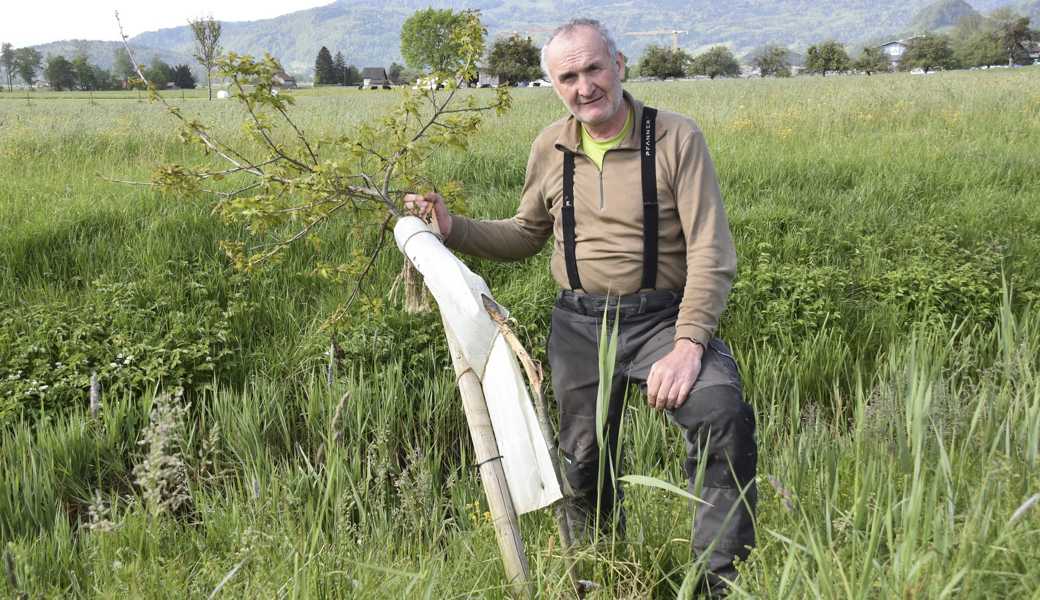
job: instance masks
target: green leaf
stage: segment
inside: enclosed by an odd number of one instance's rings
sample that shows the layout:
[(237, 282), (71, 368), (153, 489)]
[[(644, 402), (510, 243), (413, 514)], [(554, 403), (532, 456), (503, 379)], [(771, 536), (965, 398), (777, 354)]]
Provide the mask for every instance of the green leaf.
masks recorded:
[(672, 484), (657, 478), (643, 475), (627, 475), (618, 478), (619, 481), (639, 485), (661, 489), (681, 497), (709, 506), (713, 505), (684, 490)]
[(608, 339), (607, 332), (607, 317), (609, 313), (605, 311), (601, 326), (601, 334), (599, 344), (599, 385), (597, 394), (596, 415), (596, 423), (597, 443), (602, 453), (606, 448), (606, 443), (604, 439), (604, 433), (610, 401), (610, 394), (616, 361), (618, 331), (619, 311), (616, 311), (612, 330)]

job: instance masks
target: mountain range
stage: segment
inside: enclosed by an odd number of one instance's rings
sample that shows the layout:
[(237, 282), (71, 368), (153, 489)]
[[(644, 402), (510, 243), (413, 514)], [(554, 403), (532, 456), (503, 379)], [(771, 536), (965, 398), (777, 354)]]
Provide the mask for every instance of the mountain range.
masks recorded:
[[(838, 39), (856, 50), (862, 44), (886, 38), (948, 27), (965, 14), (986, 13), (1008, 4), (1008, 0), (939, 0), (774, 0), (767, 3), (754, 0), (658, 0), (652, 4), (638, 0), (619, 0), (605, 5), (584, 0), (401, 0), (391, 3), (373, 3), (368, 0), (340, 0), (327, 5), (256, 21), (224, 22), (221, 43), (225, 50), (260, 56), (267, 52), (278, 58), (289, 72), (307, 80), (312, 76), (314, 61), (320, 47), (343, 52), (346, 61), (357, 66), (388, 66), (392, 61), (401, 62), (398, 33), (406, 17), (424, 8), (478, 9), (491, 39), (516, 32), (540, 42), (548, 29), (577, 16), (596, 17), (614, 32), (623, 53), (637, 59), (648, 44), (671, 45), (672, 35), (630, 36), (625, 33), (682, 29), (678, 45), (694, 53), (716, 44), (727, 44), (739, 56), (770, 42), (799, 51), (825, 39)], [(140, 62), (149, 62), (154, 55), (170, 63), (192, 62), (192, 36), (187, 26), (142, 33), (130, 39)], [(42, 53), (85, 54), (97, 64), (108, 67), (118, 43), (76, 40), (37, 45)], [(1012, 0), (1012, 8), (1040, 22), (1040, 0)]]

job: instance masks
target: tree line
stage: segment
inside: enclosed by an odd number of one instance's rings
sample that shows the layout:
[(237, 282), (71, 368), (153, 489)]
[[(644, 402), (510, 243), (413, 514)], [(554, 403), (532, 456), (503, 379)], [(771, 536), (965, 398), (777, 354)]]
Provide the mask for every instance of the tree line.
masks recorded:
[[(926, 71), (989, 66), (1023, 64), (1029, 61), (1028, 42), (1040, 41), (1040, 32), (1030, 28), (1030, 19), (1007, 9), (1000, 9), (986, 16), (963, 17), (950, 34), (925, 33), (906, 40), (907, 51), (895, 62), (895, 68), (902, 70), (920, 69)], [(670, 78), (694, 76), (723, 77), (740, 75), (740, 63), (726, 46), (716, 46), (697, 56), (692, 56), (684, 50), (651, 45), (645, 50), (638, 65), (638, 74), (645, 77)], [(892, 70), (894, 62), (877, 46), (865, 46), (854, 60), (841, 42), (829, 40), (808, 47), (805, 57), (804, 70), (809, 73), (823, 75), (856, 71), (868, 74)], [(792, 74), (794, 54), (785, 47), (770, 43), (747, 56), (749, 65), (759, 71), (762, 76), (788, 77)]]
[[(13, 48), (11, 44), (4, 43), (0, 49), (0, 65), (3, 69), (8, 90), (12, 91), (16, 77), (27, 87), (32, 88), (41, 78), (55, 91), (77, 90), (84, 91), (100, 91), (126, 89), (140, 86), (135, 80), (136, 72), (124, 49), (117, 49), (114, 54), (113, 68), (108, 70), (90, 62), (83, 53), (69, 59), (62, 54), (48, 55), (45, 60), (40, 52), (33, 48)], [(189, 65), (183, 64), (172, 66), (156, 56), (143, 70), (148, 80), (158, 87), (165, 88), (172, 86), (181, 89), (193, 89), (197, 83)]]
[[(33, 88), (40, 73), (54, 91), (74, 90), (91, 91), (114, 90), (143, 86), (144, 82), (138, 80), (137, 68), (133, 65), (125, 48), (117, 48), (114, 53), (113, 69), (106, 70), (93, 63), (82, 53), (70, 60), (61, 54), (44, 56), (33, 47), (15, 48), (9, 43), (3, 43), (0, 47), (0, 61), (7, 89), (12, 92), (16, 76), (28, 88)], [(207, 72), (207, 82), (212, 99), (212, 83), (209, 77), (221, 53), (219, 43), (221, 24), (210, 17), (188, 20), (195, 39), (194, 57)], [(159, 88), (195, 89), (196, 79), (188, 64), (171, 65), (154, 56), (150, 64), (139, 66), (148, 81)]]
[[(314, 71), (314, 85), (358, 85), (362, 83), (362, 72), (356, 65), (346, 63), (343, 53), (339, 51), (333, 56), (326, 46), (322, 46), (316, 56)], [(387, 71), (387, 75), (391, 83), (405, 83), (411, 77), (410, 81), (414, 81), (417, 75), (405, 74), (405, 67), (393, 61)]]
[[(448, 73), (457, 70), (460, 53), (457, 40), (451, 35), (467, 18), (466, 11), (455, 12), (450, 9), (437, 9), (429, 8), (415, 13), (404, 22), (401, 31), (401, 54), (410, 70), (405, 72), (406, 77), (414, 77), (421, 73), (438, 74)], [(530, 38), (514, 32), (512, 35), (498, 39), (490, 47), (482, 50), (484, 69), (490, 75), (497, 78), (501, 85), (513, 85), (542, 77), (540, 62), (540, 50)]]
[[(1040, 33), (1030, 27), (1030, 19), (1005, 8), (985, 16), (975, 15), (962, 18), (951, 34), (930, 33), (909, 38), (905, 54), (894, 64), (902, 70), (921, 69), (925, 71), (1020, 63), (1029, 60), (1028, 41), (1040, 41)], [(97, 90), (122, 89), (134, 85), (137, 73), (123, 49), (118, 50), (111, 72), (91, 63), (83, 54), (70, 60), (61, 55), (44, 57), (35, 48), (16, 48), (5, 42), (0, 50), (0, 63), (8, 90), (12, 90), (15, 78), (32, 88), (40, 71), (53, 90)], [(420, 75), (450, 72), (458, 55), (451, 34), (465, 18), (465, 11), (429, 9), (418, 11), (406, 20), (401, 29), (401, 52), (408, 67), (392, 62), (387, 74), (391, 83), (413, 83)], [(686, 50), (649, 45), (635, 68), (641, 77), (672, 78), (692, 76), (729, 77), (740, 75), (741, 64), (729, 48), (719, 44), (693, 57)], [(516, 34), (496, 40), (485, 56), (485, 70), (506, 86), (541, 78), (540, 51), (530, 38)], [(891, 70), (894, 62), (876, 46), (865, 46), (854, 60), (841, 42), (829, 40), (810, 46), (805, 56), (804, 71), (821, 75), (857, 71), (869, 74)], [(188, 21), (195, 40), (195, 60), (205, 69), (211, 99), (212, 87), (210, 76), (220, 54), (221, 24), (210, 17)], [(362, 73), (355, 65), (347, 63), (341, 51), (334, 55), (323, 45), (315, 59), (314, 76), (315, 85), (356, 85), (362, 83)], [(745, 58), (763, 76), (790, 77), (795, 55), (782, 45), (769, 44)], [(147, 79), (158, 87), (194, 88), (197, 83), (188, 64), (169, 65), (157, 57), (142, 69)]]
[[(457, 69), (461, 53), (453, 33), (468, 20), (467, 11), (429, 8), (417, 11), (403, 23), (400, 35), (402, 56), (406, 64), (392, 63), (387, 71), (389, 82), (394, 84), (413, 83), (421, 76), (449, 73)], [(487, 52), (485, 59), (486, 70), (507, 85), (541, 78), (540, 51), (530, 38), (513, 35), (497, 40)], [(323, 45), (315, 58), (314, 79), (316, 85), (356, 85), (362, 83), (362, 77), (357, 67), (346, 62), (341, 51), (334, 55)]]

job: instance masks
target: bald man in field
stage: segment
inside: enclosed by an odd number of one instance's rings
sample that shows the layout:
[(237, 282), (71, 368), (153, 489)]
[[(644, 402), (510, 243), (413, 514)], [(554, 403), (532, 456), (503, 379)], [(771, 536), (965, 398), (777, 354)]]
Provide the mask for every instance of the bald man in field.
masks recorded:
[[(714, 168), (702, 132), (689, 118), (645, 106), (622, 89), (624, 62), (607, 30), (598, 21), (579, 19), (557, 28), (542, 49), (542, 66), (571, 115), (546, 127), (533, 142), (518, 212), (510, 220), (480, 221), (451, 215), (439, 194), (407, 195), (405, 202), (423, 215), (434, 212), (447, 246), (467, 254), (500, 259), (519, 259), (535, 255), (550, 237), (555, 238), (550, 270), (561, 289), (552, 311), (549, 356), (553, 387), (560, 414), (560, 447), (564, 455), (566, 479), (575, 494), (567, 512), (577, 539), (595, 539), (596, 527), (626, 529), (620, 503), (618, 435), (626, 389), (635, 383), (644, 391), (650, 408), (665, 412), (684, 435), (689, 490), (706, 503), (694, 503), (692, 547), (706, 569), (705, 589), (715, 597), (724, 595), (736, 574), (734, 560), (746, 558), (754, 542), (756, 450), (754, 411), (744, 402), (738, 368), (727, 346), (714, 335), (735, 275), (736, 255)], [(605, 434), (608, 446), (602, 454), (597, 444), (596, 412), (601, 321), (619, 319), (618, 350)], [(603, 484), (599, 489), (601, 456), (605, 457)]]

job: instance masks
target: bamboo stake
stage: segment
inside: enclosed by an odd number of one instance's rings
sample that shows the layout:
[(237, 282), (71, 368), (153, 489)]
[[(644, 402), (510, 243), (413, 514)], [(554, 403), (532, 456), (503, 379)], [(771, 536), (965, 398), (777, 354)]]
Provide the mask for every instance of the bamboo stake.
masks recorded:
[(479, 469), (480, 476), (488, 502), (502, 559), (513, 596), (527, 598), (533, 597), (530, 585), (529, 568), (519, 527), (518, 518), (509, 490), (480, 380), (463, 356), (458, 342), (445, 323), (445, 332), (458, 383)]
[[(566, 554), (572, 549), (573, 539), (566, 513), (566, 503), (570, 500), (571, 490), (561, 471), (558, 452), (555, 442), (555, 436), (550, 423), (548, 409), (542, 389), (543, 376), (541, 368), (531, 357), (510, 326), (500, 305), (487, 295), (482, 294), (481, 299), (487, 312), (520, 362), (526, 374), (541, 432), (548, 448), (551, 462), (557, 481), (564, 493), (564, 497), (553, 506), (562, 548)], [(585, 590), (586, 586), (577, 576), (574, 563), (568, 565), (568, 575), (575, 590), (581, 595)]]

